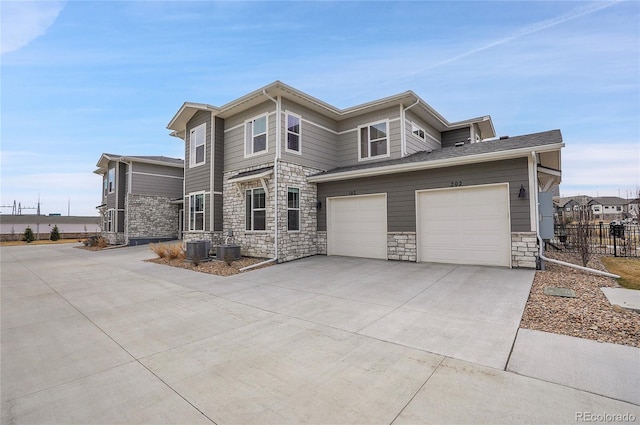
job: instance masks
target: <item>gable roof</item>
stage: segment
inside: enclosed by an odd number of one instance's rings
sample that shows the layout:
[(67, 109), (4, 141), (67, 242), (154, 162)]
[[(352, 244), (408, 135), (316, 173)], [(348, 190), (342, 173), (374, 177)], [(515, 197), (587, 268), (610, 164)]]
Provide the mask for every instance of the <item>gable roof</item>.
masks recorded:
[(107, 153), (103, 153), (95, 166), (99, 167), (93, 172), (97, 174), (103, 174), (106, 170), (110, 161), (138, 162), (180, 168), (184, 168), (184, 160), (182, 159), (163, 156), (126, 156)]
[(536, 153), (558, 151), (564, 146), (560, 130), (551, 130), (544, 132), (487, 141), (443, 148), (430, 151), (421, 151), (403, 158), (374, 162), (369, 162), (352, 166), (338, 168), (317, 174), (308, 179), (312, 182), (323, 182), (385, 174), (413, 171), (434, 168), (438, 168), (530, 156), (534, 150)]
[(338, 108), (283, 83), (279, 81), (274, 82), (219, 107), (201, 103), (185, 102), (167, 125), (168, 129), (173, 130), (171, 135), (178, 137), (183, 137), (187, 122), (200, 110), (209, 111), (223, 119), (280, 96), (292, 100), (310, 109), (336, 121), (340, 121), (367, 113), (395, 106), (412, 107), (411, 111), (418, 115), (439, 131), (445, 131), (460, 128), (474, 124), (478, 125), (483, 133), (490, 137), (495, 137), (495, 130), (490, 116), (483, 116), (457, 122), (449, 122), (433, 108), (411, 90), (344, 109)]

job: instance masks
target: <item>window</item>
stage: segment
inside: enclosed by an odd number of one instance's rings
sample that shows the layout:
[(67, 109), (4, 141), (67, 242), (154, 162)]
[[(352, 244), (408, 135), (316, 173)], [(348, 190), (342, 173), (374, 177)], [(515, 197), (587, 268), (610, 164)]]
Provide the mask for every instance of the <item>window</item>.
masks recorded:
[(206, 127), (206, 123), (204, 123), (190, 130), (190, 166), (195, 166), (203, 164), (205, 161), (205, 149)]
[(359, 151), (360, 159), (367, 159), (379, 156), (388, 156), (389, 147), (388, 146), (389, 141), (387, 134), (387, 121), (377, 123), (368, 125), (360, 128), (359, 134), (360, 138)]
[(249, 121), (245, 122), (245, 155), (253, 155), (267, 150), (267, 116), (265, 115)]
[(287, 139), (286, 150), (295, 152), (300, 154), (300, 147), (301, 125), (301, 117), (287, 113), (286, 116), (286, 121), (287, 125), (286, 129)]
[(288, 217), (288, 231), (300, 231), (300, 191), (298, 188), (294, 188), (288, 187), (288, 203), (287, 207)]
[(251, 231), (255, 231), (266, 230), (266, 198), (264, 189), (260, 188), (250, 189), (246, 191), (246, 230)]
[(106, 173), (103, 177), (103, 192), (104, 196), (106, 196), (108, 192), (108, 177)]
[(204, 230), (204, 200), (205, 196), (203, 192), (199, 194), (194, 194), (190, 195), (190, 209), (189, 226), (189, 230), (194, 231)]
[(415, 123), (411, 123), (411, 130), (414, 135), (424, 141), (426, 137), (425, 132), (422, 128), (416, 125)]
[(113, 222), (114, 212), (116, 212), (112, 209), (110, 209), (106, 211), (104, 223), (103, 230), (107, 232), (111, 232), (114, 231)]
[(110, 193), (114, 192), (115, 188), (115, 167), (113, 168), (109, 168), (108, 173), (108, 192)]
[(616, 206), (616, 211), (618, 212), (622, 212), (622, 206)]
[(601, 211), (601, 207), (598, 205), (594, 206), (593, 207), (593, 211), (596, 213), (600, 213)]

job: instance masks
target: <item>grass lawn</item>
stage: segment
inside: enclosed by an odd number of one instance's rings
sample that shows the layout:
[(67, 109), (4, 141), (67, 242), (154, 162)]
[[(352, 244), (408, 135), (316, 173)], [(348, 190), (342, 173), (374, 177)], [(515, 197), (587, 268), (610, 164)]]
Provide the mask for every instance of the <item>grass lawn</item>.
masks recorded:
[(36, 240), (32, 242), (28, 243), (23, 241), (8, 241), (0, 242), (0, 246), (14, 246), (33, 245), (56, 244), (74, 243), (78, 243), (80, 239), (61, 239), (57, 241), (45, 240)]
[(602, 261), (608, 271), (621, 276), (617, 283), (624, 287), (630, 289), (640, 290), (640, 259), (636, 258), (608, 257), (602, 257)]

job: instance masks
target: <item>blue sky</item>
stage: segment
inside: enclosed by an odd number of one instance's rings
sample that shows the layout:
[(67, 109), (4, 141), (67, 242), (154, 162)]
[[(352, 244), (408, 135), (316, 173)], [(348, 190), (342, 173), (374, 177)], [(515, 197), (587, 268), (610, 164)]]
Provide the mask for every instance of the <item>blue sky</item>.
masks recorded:
[(14, 200), (25, 206), (35, 206), (40, 196), (42, 214), (98, 215), (95, 208), (100, 202), (101, 178), (92, 173), (101, 153), (184, 157), (182, 141), (169, 136), (166, 125), (185, 100), (220, 106), (277, 79), (341, 109), (412, 89), (451, 122), (491, 114), (498, 135), (519, 135), (560, 128), (564, 137), (562, 195), (632, 195), (640, 189), (640, 2), (428, 2), (182, 2), (74, 1), (19, 2), (1, 1), (1, 205), (12, 205)]

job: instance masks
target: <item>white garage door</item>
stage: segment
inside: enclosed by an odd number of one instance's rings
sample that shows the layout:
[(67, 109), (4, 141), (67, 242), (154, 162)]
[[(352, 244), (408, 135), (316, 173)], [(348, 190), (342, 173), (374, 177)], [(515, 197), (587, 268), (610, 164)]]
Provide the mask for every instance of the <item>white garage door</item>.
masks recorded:
[(419, 261), (432, 262), (502, 266), (510, 267), (511, 248), (508, 186), (503, 184), (417, 192), (417, 228)]
[(337, 255), (384, 259), (387, 259), (387, 218), (386, 197), (385, 193), (375, 195), (368, 195), (333, 198), (328, 198), (327, 240), (328, 255)]

